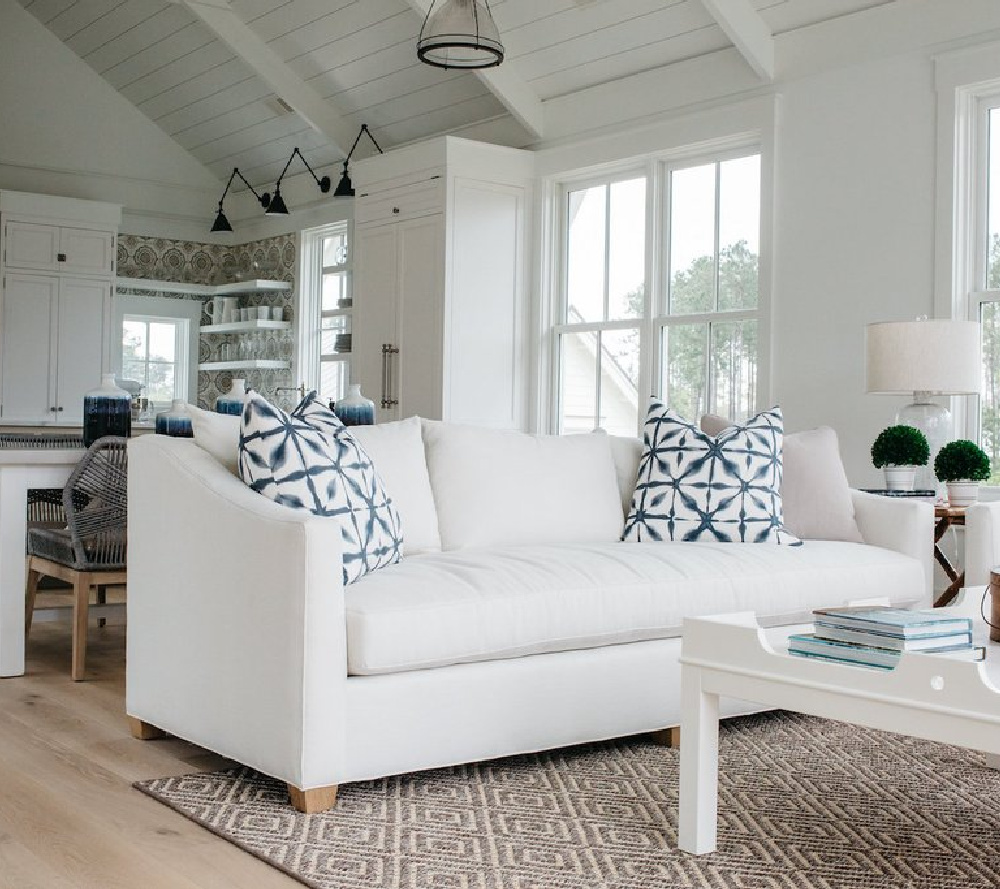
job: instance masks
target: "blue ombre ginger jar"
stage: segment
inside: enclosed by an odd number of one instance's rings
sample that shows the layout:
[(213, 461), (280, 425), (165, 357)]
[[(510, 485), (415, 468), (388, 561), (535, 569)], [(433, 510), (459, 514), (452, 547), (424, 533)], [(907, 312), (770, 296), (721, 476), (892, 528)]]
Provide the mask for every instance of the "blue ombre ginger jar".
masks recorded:
[(115, 373), (103, 374), (101, 386), (86, 393), (84, 397), (83, 420), (83, 446), (88, 447), (99, 438), (106, 436), (131, 437), (131, 407), (132, 399), (130, 393), (115, 384)]
[(155, 414), (155, 432), (166, 436), (189, 438), (193, 437), (193, 430), (190, 416), (185, 408), (186, 402), (180, 399), (174, 399), (169, 410)]
[(362, 395), (359, 384), (350, 384), (348, 388), (348, 395), (333, 405), (333, 411), (345, 426), (371, 425), (375, 423), (375, 409), (374, 402)]
[(244, 405), (247, 395), (244, 378), (234, 378), (229, 391), (221, 395), (216, 399), (215, 408), (216, 412), (236, 416), (242, 416)]

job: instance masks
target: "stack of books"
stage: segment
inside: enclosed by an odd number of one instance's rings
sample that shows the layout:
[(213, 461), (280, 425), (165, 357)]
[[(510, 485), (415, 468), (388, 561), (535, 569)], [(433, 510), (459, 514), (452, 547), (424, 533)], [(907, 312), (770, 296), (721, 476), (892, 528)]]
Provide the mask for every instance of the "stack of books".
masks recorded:
[(941, 655), (969, 661), (985, 660), (985, 648), (972, 643), (972, 619), (944, 615), (935, 611), (916, 611), (879, 606), (850, 606), (815, 610), (814, 633), (789, 636), (789, 654), (860, 665), (881, 669), (893, 669), (904, 651), (916, 651)]

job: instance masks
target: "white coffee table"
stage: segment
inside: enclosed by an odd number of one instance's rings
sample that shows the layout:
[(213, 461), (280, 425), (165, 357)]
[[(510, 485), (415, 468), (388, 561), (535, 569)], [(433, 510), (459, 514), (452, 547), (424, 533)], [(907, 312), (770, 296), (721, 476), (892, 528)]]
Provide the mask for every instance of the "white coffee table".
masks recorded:
[[(919, 653), (904, 653), (896, 669), (884, 671), (820, 661), (787, 655), (787, 632), (761, 631), (752, 612), (684, 620), (682, 647), (682, 709), (681, 716), (679, 846), (684, 851), (703, 855), (716, 849), (717, 814), (719, 697), (723, 696), (987, 752), (994, 767), (1000, 762), (1000, 645), (990, 645), (986, 662), (970, 663)], [(937, 609), (943, 613), (974, 617), (975, 642), (986, 645), (989, 631), (979, 615), (982, 589), (962, 591), (952, 607)]]

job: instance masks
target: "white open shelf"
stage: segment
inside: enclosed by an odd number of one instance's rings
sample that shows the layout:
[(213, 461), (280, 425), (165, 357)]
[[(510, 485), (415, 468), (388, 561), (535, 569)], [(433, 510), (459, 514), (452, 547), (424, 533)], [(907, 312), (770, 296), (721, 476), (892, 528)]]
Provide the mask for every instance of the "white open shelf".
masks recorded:
[(254, 319), (254, 320), (205, 325), (200, 328), (201, 333), (212, 333), (216, 334), (235, 333), (258, 330), (290, 330), (292, 325), (287, 321), (281, 321)]
[(204, 296), (217, 296), (269, 292), (283, 292), (291, 289), (290, 282), (258, 279), (219, 285), (206, 285), (178, 282), (169, 282), (152, 279), (129, 278), (117, 277), (116, 282), (116, 290), (140, 290)]
[(253, 359), (254, 360), (228, 361), (219, 361), (200, 363), (197, 368), (202, 371), (247, 370), (269, 370), (290, 369), (290, 361)]

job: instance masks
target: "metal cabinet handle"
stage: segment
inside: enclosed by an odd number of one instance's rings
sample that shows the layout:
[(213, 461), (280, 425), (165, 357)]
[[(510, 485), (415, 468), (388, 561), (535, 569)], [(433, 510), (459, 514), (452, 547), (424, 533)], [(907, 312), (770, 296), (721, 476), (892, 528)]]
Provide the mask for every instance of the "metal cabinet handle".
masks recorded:
[(399, 400), (392, 397), (393, 384), (392, 363), (391, 355), (398, 355), (400, 350), (391, 344), (385, 343), (382, 346), (382, 387), (381, 408), (387, 409), (399, 404)]
[(62, 412), (64, 411), (64, 407), (60, 406), (56, 408), (57, 413), (58, 412)]
[(51, 412), (57, 412), (57, 408), (53, 406), (54, 407), (50, 407), (49, 410)]
[(66, 262), (67, 260), (67, 254), (63, 253), (58, 253), (57, 256), (57, 261), (60, 262)]

